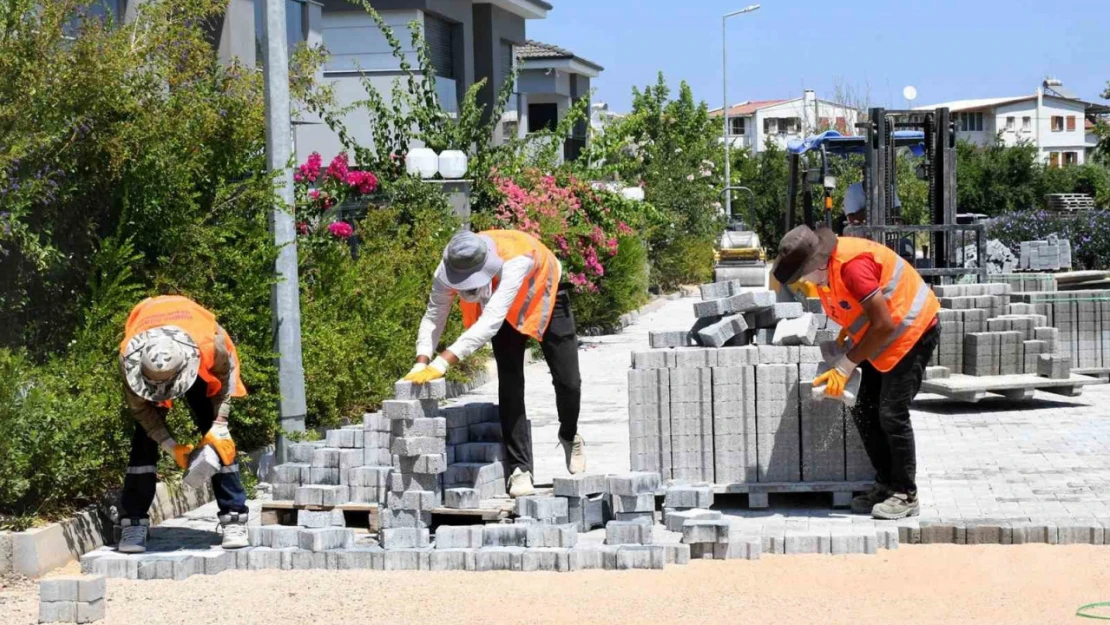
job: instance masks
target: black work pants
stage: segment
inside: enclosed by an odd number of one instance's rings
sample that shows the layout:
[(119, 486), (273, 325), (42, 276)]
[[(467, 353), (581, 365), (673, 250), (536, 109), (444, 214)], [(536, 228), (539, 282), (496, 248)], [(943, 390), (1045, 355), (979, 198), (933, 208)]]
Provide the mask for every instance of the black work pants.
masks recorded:
[[(525, 401), (524, 357), (529, 337), (516, 330), (511, 323), (505, 321), (491, 342), (499, 377), (499, 408), (503, 442), (506, 454), (505, 467), (508, 474), (517, 468), (529, 472), (533, 471), (533, 459), (530, 421), (526, 418)], [(576, 434), (581, 402), (581, 381), (578, 358), (578, 344), (574, 319), (569, 296), (569, 287), (560, 284), (549, 324), (542, 337), (541, 347), (552, 376), (559, 422), (559, 438), (572, 441)]]
[[(128, 466), (121, 495), (120, 505), (123, 517), (135, 520), (148, 518), (150, 507), (156, 495), (156, 467), (160, 452), (159, 444), (150, 438), (140, 424), (136, 422), (132, 440)], [(222, 466), (220, 471), (211, 477), (211, 483), (220, 515), (232, 512), (247, 512), (246, 497), (237, 464)], [(185, 394), (195, 427), (202, 435), (208, 432), (216, 418), (211, 401), (207, 396), (207, 384), (199, 377)]]
[(878, 371), (868, 360), (861, 363), (861, 383), (857, 402), (851, 412), (865, 449), (876, 472), (876, 480), (896, 492), (916, 495), (916, 458), (914, 434), (910, 417), (910, 405), (920, 388), (927, 364), (939, 340), (939, 325), (925, 332), (917, 342), (891, 370), (885, 373)]

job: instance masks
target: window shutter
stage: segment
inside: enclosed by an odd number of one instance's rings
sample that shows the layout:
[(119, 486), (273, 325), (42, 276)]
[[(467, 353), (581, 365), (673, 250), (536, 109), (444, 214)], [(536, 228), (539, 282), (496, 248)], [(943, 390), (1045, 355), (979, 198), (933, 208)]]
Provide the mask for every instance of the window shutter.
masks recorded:
[(1076, 118), (1073, 114), (1066, 117), (1067, 121), (1067, 131), (1074, 131), (1076, 128)]
[(836, 121), (836, 130), (845, 136), (847, 133), (847, 125), (846, 118), (837, 116)]
[(428, 44), (431, 63), (438, 77), (455, 79), (454, 62), (454, 30), (453, 25), (438, 17), (424, 13), (425, 37)]
[(1050, 167), (1059, 167), (1060, 163), (1060, 152), (1050, 152)]

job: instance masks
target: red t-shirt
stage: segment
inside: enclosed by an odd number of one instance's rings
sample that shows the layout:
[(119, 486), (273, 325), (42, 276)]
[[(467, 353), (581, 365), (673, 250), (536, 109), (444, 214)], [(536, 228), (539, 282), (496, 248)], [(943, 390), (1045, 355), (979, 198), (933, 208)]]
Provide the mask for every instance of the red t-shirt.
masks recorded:
[[(846, 289), (861, 304), (875, 295), (880, 289), (880, 282), (882, 269), (871, 254), (865, 253), (856, 257), (841, 267), (841, 277)], [(935, 318), (929, 327), (935, 326), (937, 322)]]

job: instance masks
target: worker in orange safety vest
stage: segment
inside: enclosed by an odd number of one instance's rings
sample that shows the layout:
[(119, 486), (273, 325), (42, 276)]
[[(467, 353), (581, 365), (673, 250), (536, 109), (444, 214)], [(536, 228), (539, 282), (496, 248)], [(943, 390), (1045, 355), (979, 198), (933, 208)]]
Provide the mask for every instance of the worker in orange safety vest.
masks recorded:
[(155, 497), (157, 464), (160, 448), (172, 456), (179, 467), (186, 469), (194, 447), (176, 442), (167, 428), (166, 419), (172, 400), (184, 397), (190, 408), (194, 424), (203, 435), (201, 446), (210, 445), (216, 452), (222, 466), (211, 480), (223, 533), (222, 546), (226, 549), (242, 548), (248, 545), (246, 496), (236, 461), (236, 449), (228, 428), (229, 399), (247, 394), (239, 373), (239, 359), (234, 345), (213, 314), (188, 298), (177, 296), (147, 298), (133, 309), (126, 323), (119, 356), (126, 403), (136, 423), (121, 499), (121, 538), (118, 550), (123, 553), (145, 552), (149, 521), (149, 509)]
[[(578, 358), (578, 342), (569, 294), (572, 285), (561, 282), (562, 268), (554, 254), (532, 235), (512, 230), (490, 230), (479, 233), (459, 232), (449, 242), (434, 276), (427, 309), (419, 329), (416, 364), (404, 379), (421, 384), (444, 376), (449, 368), (491, 342), (498, 373), (499, 409), (509, 493), (513, 498), (534, 493), (531, 431), (524, 404), (524, 355), (529, 338), (539, 342), (552, 376), (559, 422), (558, 436), (570, 474), (586, 471), (585, 444), (577, 429), (581, 398), (581, 381)], [(456, 295), (459, 299), (466, 331), (448, 348), (432, 359)]]
[(914, 434), (910, 418), (910, 403), (920, 388), (926, 367), (939, 340), (938, 312), (940, 303), (914, 267), (889, 248), (864, 238), (838, 237), (825, 226), (816, 232), (804, 225), (791, 230), (782, 239), (772, 275), (780, 283), (802, 291), (816, 291), (826, 314), (843, 329), (838, 340), (847, 351), (829, 370), (814, 380), (814, 386), (826, 385), (826, 395), (840, 396), (856, 368), (860, 368), (861, 384), (852, 415), (877, 476), (872, 490), (852, 500), (852, 510), (882, 519), (897, 519), (919, 514), (915, 477), (916, 461)]

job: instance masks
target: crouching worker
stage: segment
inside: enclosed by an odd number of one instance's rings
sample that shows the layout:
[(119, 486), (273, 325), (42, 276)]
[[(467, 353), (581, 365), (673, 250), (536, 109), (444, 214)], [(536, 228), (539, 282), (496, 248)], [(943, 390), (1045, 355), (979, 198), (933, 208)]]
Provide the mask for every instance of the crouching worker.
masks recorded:
[(784, 235), (773, 272), (780, 284), (792, 285), (801, 282), (801, 290), (816, 290), (826, 314), (844, 329), (840, 339), (848, 351), (833, 367), (814, 381), (814, 386), (827, 385), (826, 395), (840, 396), (857, 366), (861, 371), (860, 389), (852, 415), (877, 477), (873, 489), (852, 500), (852, 510), (882, 519), (897, 519), (919, 514), (915, 477), (916, 465), (914, 434), (910, 418), (910, 405), (921, 386), (926, 366), (939, 340), (938, 312), (939, 302), (917, 271), (891, 249), (866, 239), (836, 236), (829, 228), (820, 228), (816, 233), (804, 224)]
[[(498, 372), (499, 408), (506, 470), (510, 472), (508, 491), (513, 498), (534, 492), (531, 429), (524, 410), (524, 356), (529, 337), (539, 341), (552, 376), (559, 423), (558, 442), (563, 448), (568, 471), (573, 474), (586, 471), (584, 440), (576, 433), (582, 395), (576, 330), (569, 297), (569, 285), (560, 284), (561, 266), (554, 254), (532, 235), (512, 230), (491, 230), (476, 234), (466, 231), (453, 236), (434, 275), (427, 311), (421, 322), (417, 344), (417, 362), (405, 379), (420, 384), (445, 376), (446, 370), (491, 341)], [(432, 359), (456, 295), (462, 300), (461, 305), (466, 331), (448, 349)]]
[(125, 380), (124, 391), (126, 402), (136, 422), (121, 500), (122, 535), (118, 550), (124, 553), (140, 553), (145, 551), (149, 522), (149, 509), (155, 497), (156, 469), (160, 448), (173, 457), (179, 467), (186, 469), (194, 446), (177, 443), (167, 429), (166, 416), (173, 400), (184, 397), (189, 406), (195, 426), (202, 435), (201, 446), (210, 445), (219, 457), (222, 469), (210, 480), (218, 505), (223, 548), (232, 549), (248, 546), (246, 495), (236, 463), (236, 448), (228, 430), (229, 398), (247, 396), (239, 374), (239, 362), (235, 347), (212, 313), (185, 297), (164, 296), (146, 299), (133, 309), (126, 323), (124, 338), (120, 346), (120, 367)]

